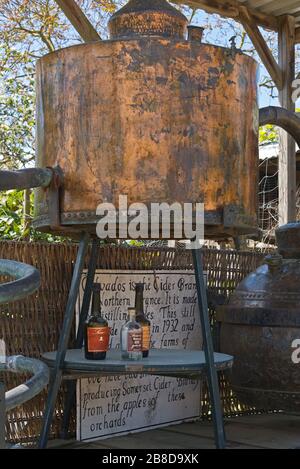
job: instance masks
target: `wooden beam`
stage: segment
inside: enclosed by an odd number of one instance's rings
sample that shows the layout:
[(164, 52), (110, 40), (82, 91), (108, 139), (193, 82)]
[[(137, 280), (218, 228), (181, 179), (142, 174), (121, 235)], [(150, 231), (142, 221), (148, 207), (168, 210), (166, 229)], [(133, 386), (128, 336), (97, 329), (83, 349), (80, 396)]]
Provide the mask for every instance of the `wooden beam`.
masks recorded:
[(251, 40), (256, 49), (256, 50), (269, 73), (272, 79), (279, 90), (283, 88), (283, 74), (272, 53), (269, 48), (256, 23), (255, 19), (252, 17), (247, 8), (242, 6), (240, 9), (240, 20), (244, 28)]
[(267, 4), (272, 2), (274, 0), (251, 0), (251, 7), (254, 8), (258, 8), (263, 7)]
[(278, 31), (279, 28), (278, 19), (277, 17), (270, 15), (267, 14), (255, 9), (252, 9), (248, 7), (248, 10), (251, 15), (259, 26), (261, 26), (269, 30)]
[(81, 37), (85, 42), (90, 42), (102, 40), (100, 36), (84, 13), (76, 2), (75, 0), (55, 0), (58, 5), (62, 10), (75, 29)]
[[(296, 220), (296, 153), (294, 140), (285, 131), (280, 131), (279, 175), (279, 224), (282, 225)], [(292, 83), (295, 78), (295, 18), (291, 16), (281, 17), (278, 37), (279, 51), (279, 64), (283, 74), (283, 87), (279, 94), (281, 106), (291, 111), (295, 111), (295, 104), (292, 100)]]
[(299, 12), (300, 6), (300, 4), (298, 0), (284, 0), (284, 2), (281, 1), (283, 0), (273, 0), (269, 7), (264, 9), (266, 13), (276, 16), (287, 15), (291, 16), (295, 13)]
[(298, 28), (300, 27), (296, 28), (295, 33), (295, 44), (300, 43), (300, 28)]
[(239, 14), (239, 11), (237, 3), (231, 0), (222, 1), (216, 0), (175, 0), (174, 3), (183, 4), (190, 6), (194, 8), (202, 9), (209, 13), (213, 13), (219, 14), (223, 16), (233, 18), (237, 18)]
[[(215, 13), (225, 17), (233, 18), (234, 19), (239, 20), (240, 8), (243, 7), (243, 4), (237, 0), (173, 0), (174, 3), (187, 5), (194, 8), (202, 9), (209, 13)], [(277, 31), (279, 26), (278, 25), (278, 19), (271, 15), (267, 15), (257, 10), (247, 7), (249, 12), (257, 24), (271, 30)]]

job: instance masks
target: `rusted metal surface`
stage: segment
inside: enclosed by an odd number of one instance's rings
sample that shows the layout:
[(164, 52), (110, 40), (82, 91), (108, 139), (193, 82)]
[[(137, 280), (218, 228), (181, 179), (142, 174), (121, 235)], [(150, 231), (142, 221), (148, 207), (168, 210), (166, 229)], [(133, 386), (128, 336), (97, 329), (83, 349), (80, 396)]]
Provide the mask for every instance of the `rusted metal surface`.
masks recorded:
[(173, 7), (165, 0), (130, 0), (126, 5), (115, 13), (111, 18), (109, 22), (109, 27), (110, 37), (113, 39), (127, 38), (145, 35), (183, 38), (188, 22), (186, 17), (178, 10)]
[[(292, 362), (292, 342), (300, 337), (300, 294), (299, 290), (300, 276), (300, 260), (299, 251), (300, 223), (280, 227), (276, 234), (279, 245), (279, 254), (270, 255), (266, 257), (265, 263), (243, 281), (231, 297), (229, 304), (220, 308), (218, 314), (218, 319), (221, 323), (221, 348), (222, 352), (234, 355), (235, 359), (232, 376), (232, 382), (237, 393), (244, 402), (262, 408), (271, 409), (300, 410), (300, 365)], [(291, 259), (291, 253), (296, 257)]]
[[(167, 38), (164, 25), (152, 37), (144, 12), (134, 13), (135, 21), (144, 21), (140, 37), (123, 38), (76, 46), (52, 53), (39, 60), (37, 67), (37, 167), (60, 165), (64, 173), (64, 189), (60, 199), (61, 213), (60, 221), (72, 235), (83, 228), (95, 233), (96, 208), (100, 202), (109, 202), (118, 207), (118, 195), (128, 195), (128, 203), (143, 202), (148, 206), (153, 202), (205, 202), (206, 237), (218, 237), (255, 232), (257, 224), (257, 204), (258, 116), (256, 93), (257, 63), (246, 55), (227, 49), (178, 38), (178, 30), (169, 31)], [(50, 226), (47, 191), (37, 190), (35, 227), (45, 231), (55, 231)], [(111, 27), (118, 37), (121, 18), (126, 22), (126, 35), (135, 31), (126, 13), (112, 18)], [(174, 18), (183, 32), (184, 26), (181, 13), (174, 16), (168, 10), (165, 16)], [(155, 21), (161, 20), (163, 14), (158, 10), (146, 13)]]

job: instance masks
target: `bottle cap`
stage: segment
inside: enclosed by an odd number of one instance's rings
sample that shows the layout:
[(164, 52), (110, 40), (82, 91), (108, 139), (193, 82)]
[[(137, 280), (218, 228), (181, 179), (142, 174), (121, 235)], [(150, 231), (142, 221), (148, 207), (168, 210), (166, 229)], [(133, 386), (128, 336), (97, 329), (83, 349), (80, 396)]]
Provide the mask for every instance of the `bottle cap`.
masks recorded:
[(195, 41), (201, 43), (203, 35), (204, 30), (205, 28), (197, 26), (192, 25), (188, 25), (190, 26), (187, 26), (188, 32), (188, 40), (191, 41)]
[(136, 283), (135, 286), (136, 290), (141, 289), (139, 290), (144, 290), (144, 283)]
[(132, 308), (128, 308), (128, 315), (131, 316), (135, 316), (136, 312), (136, 309), (131, 307)]

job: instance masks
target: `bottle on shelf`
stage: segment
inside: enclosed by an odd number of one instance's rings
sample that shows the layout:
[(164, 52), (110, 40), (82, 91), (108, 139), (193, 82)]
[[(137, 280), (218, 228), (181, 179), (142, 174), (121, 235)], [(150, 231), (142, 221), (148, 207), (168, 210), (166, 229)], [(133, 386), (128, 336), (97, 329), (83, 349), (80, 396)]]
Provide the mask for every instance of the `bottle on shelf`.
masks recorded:
[(142, 329), (142, 352), (143, 358), (147, 358), (149, 354), (150, 344), (150, 332), (151, 324), (149, 320), (145, 317), (144, 310), (144, 297), (143, 299), (144, 291), (144, 283), (136, 283), (135, 288), (135, 301), (136, 317), (136, 321), (141, 325)]
[(92, 287), (92, 307), (90, 316), (87, 320), (85, 324), (85, 358), (92, 360), (102, 360), (106, 358), (106, 353), (109, 347), (110, 329), (107, 322), (101, 315), (100, 288), (100, 283), (94, 283)]
[(122, 326), (121, 331), (121, 351), (123, 359), (132, 360), (140, 360), (142, 357), (142, 329), (139, 323), (136, 322), (136, 313), (135, 308), (129, 308), (128, 311), (129, 318), (127, 322)]

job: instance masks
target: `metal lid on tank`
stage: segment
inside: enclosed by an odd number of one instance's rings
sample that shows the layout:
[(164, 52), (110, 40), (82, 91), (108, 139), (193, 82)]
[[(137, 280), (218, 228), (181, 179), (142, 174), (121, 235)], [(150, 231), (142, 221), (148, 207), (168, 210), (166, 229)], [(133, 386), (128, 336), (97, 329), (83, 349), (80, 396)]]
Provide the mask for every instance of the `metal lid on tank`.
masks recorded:
[(276, 231), (276, 238), (278, 249), (279, 254), (285, 258), (289, 258), (300, 259), (300, 222), (296, 222), (294, 223), (289, 223), (280, 227)]
[(130, 0), (125, 6), (118, 11), (110, 18), (109, 25), (110, 37), (113, 39), (130, 38), (138, 36), (158, 36), (178, 38), (183, 39), (185, 33), (188, 21), (184, 15), (165, 0)]

